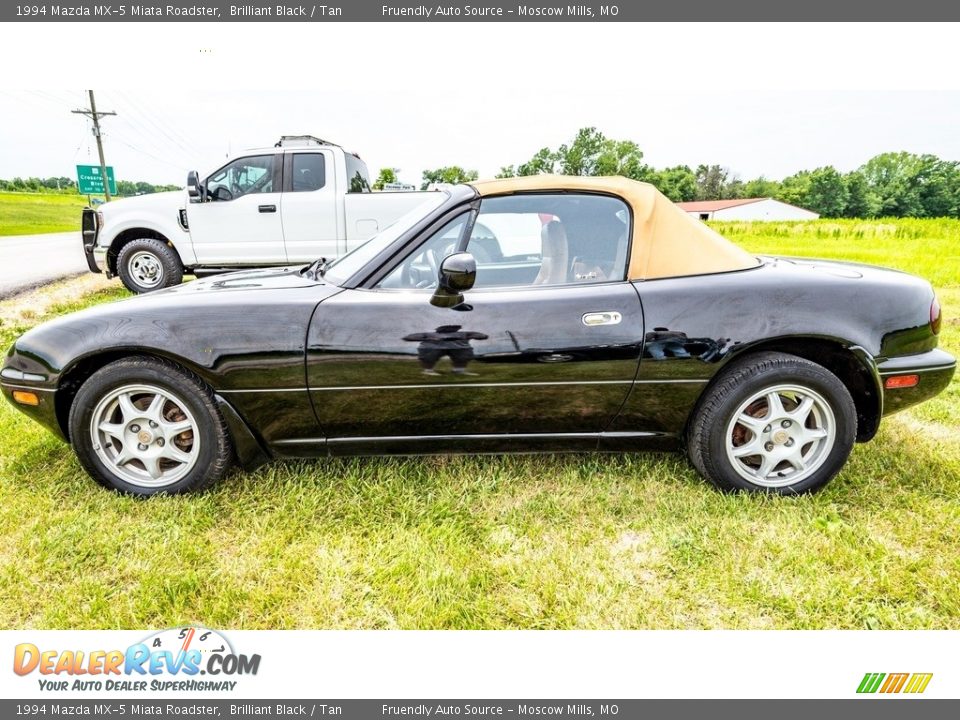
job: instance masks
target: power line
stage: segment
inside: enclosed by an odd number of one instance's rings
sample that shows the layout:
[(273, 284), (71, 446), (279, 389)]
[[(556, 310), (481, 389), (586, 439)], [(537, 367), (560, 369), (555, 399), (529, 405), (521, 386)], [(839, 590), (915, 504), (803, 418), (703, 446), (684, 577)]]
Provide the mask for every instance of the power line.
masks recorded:
[[(128, 144), (140, 146), (133, 149), (148, 155), (152, 153), (165, 157), (173, 157), (181, 161), (184, 167), (189, 167), (193, 161), (192, 157), (187, 158), (190, 153), (185, 151), (182, 147), (178, 147), (169, 142), (164, 142), (158, 132), (152, 132), (148, 126), (148, 119), (140, 112), (136, 111), (129, 102), (120, 102), (119, 97), (111, 92), (111, 97), (124, 109), (128, 117), (128, 121), (121, 124), (121, 129), (129, 133)], [(114, 127), (114, 133), (119, 128)]]
[(134, 151), (159, 162), (166, 164), (179, 170), (183, 170), (185, 166), (159, 157), (143, 149), (132, 144), (115, 132), (111, 132), (109, 135), (125, 146)]
[[(184, 146), (183, 142), (179, 141), (170, 134), (177, 132), (170, 126), (170, 132), (157, 121), (152, 114), (146, 111), (131, 97), (123, 93), (119, 93), (125, 100), (132, 107), (151, 125), (164, 137), (171, 143), (189, 156), (197, 154), (195, 149), (191, 150)], [(187, 142), (184, 138), (184, 142)]]

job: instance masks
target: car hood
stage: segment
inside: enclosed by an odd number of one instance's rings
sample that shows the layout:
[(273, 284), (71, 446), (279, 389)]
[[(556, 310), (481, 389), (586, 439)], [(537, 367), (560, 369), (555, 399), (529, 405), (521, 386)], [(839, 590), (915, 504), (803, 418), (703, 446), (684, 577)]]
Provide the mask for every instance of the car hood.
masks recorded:
[(147, 295), (142, 297), (162, 297), (170, 295), (189, 296), (201, 293), (216, 293), (242, 291), (277, 290), (326, 285), (322, 278), (316, 279), (307, 276), (303, 273), (304, 265), (251, 270), (245, 270), (226, 273), (192, 281)]

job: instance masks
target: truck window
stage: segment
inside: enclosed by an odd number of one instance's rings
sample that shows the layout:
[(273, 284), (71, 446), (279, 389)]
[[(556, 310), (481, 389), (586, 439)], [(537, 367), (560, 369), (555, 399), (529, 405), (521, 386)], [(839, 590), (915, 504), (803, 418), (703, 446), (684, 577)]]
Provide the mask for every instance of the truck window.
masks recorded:
[(293, 155), (292, 182), (292, 192), (306, 192), (318, 190), (324, 187), (326, 183), (325, 159), (323, 154), (317, 153), (298, 153)]
[(207, 179), (205, 186), (209, 199), (216, 201), (229, 201), (248, 194), (273, 192), (275, 155), (263, 155), (241, 158), (236, 160), (217, 171)]
[(348, 193), (366, 192), (370, 192), (369, 175), (366, 164), (358, 157), (348, 152), (344, 152), (347, 179)]

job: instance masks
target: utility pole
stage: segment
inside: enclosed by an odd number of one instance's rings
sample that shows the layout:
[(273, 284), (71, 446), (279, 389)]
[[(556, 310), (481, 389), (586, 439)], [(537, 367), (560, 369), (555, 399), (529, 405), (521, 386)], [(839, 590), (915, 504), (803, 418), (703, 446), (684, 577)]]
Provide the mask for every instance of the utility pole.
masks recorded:
[(110, 191), (102, 140), (99, 118), (105, 116), (115, 115), (118, 113), (111, 111), (102, 111), (98, 112), (96, 108), (94, 94), (94, 90), (88, 90), (90, 105), (90, 109), (77, 109), (70, 112), (76, 114), (81, 114), (91, 118), (93, 123), (93, 134), (96, 139), (100, 163), (101, 175), (103, 179), (105, 200), (109, 202), (111, 199)]

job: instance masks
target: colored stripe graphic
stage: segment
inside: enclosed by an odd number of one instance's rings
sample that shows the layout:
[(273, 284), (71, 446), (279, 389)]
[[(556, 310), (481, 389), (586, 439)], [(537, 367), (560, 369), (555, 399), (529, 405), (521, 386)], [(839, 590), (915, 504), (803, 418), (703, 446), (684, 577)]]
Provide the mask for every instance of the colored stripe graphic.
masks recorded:
[(866, 673), (856, 691), (860, 694), (869, 694), (878, 692), (884, 694), (894, 694), (901, 693), (916, 694), (923, 693), (932, 678), (933, 673), (892, 673), (888, 674), (880, 673)]
[(881, 682), (886, 675), (883, 673), (866, 673), (856, 692), (859, 693), (875, 693), (879, 687)]
[(903, 692), (906, 693), (923, 693), (932, 678), (932, 673), (916, 673), (912, 675), (910, 680)]
[(880, 690), (881, 693), (899, 693), (906, 681), (910, 673), (890, 673)]

